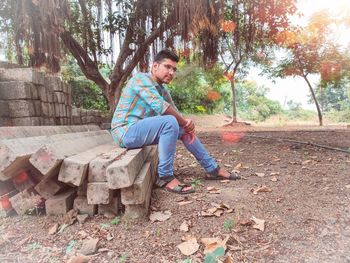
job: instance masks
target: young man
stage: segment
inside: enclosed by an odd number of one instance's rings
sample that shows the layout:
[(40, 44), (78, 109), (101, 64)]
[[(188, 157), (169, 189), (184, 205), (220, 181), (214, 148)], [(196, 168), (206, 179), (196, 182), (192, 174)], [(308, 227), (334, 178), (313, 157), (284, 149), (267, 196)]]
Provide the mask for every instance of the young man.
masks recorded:
[(151, 73), (138, 73), (131, 78), (124, 89), (114, 114), (111, 125), (113, 139), (121, 146), (129, 149), (136, 148), (140, 148), (146, 145), (151, 145), (158, 144), (159, 159), (157, 185), (170, 191), (182, 194), (191, 193), (195, 191), (191, 186), (182, 184), (174, 177), (174, 171), (173, 166), (177, 140), (181, 139), (187, 148), (196, 158), (207, 173), (205, 179), (213, 180), (222, 179), (228, 179), (235, 180), (241, 178), (236, 174), (231, 174), (218, 166), (215, 160), (210, 156), (205, 148), (200, 141), (195, 135), (195, 126), (192, 120), (184, 118), (177, 109), (169, 93), (163, 84), (167, 84), (173, 79), (177, 69), (176, 67), (179, 57), (171, 51), (167, 50), (162, 50), (155, 57), (152, 67)]

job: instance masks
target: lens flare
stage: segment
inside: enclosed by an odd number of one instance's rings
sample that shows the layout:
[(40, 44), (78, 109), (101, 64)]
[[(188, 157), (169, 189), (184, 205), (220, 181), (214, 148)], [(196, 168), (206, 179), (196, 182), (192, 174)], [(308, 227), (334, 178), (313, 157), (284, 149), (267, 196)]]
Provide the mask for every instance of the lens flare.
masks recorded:
[(221, 136), (224, 143), (236, 143), (240, 141), (245, 135), (245, 133), (241, 132), (222, 132)]

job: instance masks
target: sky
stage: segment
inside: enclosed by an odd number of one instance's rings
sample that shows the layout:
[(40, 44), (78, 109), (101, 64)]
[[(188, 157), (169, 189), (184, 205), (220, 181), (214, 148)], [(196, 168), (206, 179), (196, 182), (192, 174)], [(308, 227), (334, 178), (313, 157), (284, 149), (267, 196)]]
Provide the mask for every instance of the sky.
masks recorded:
[[(316, 107), (313, 103), (308, 105), (308, 96), (310, 93), (309, 89), (304, 79), (300, 77), (289, 77), (285, 79), (276, 79), (274, 83), (265, 77), (259, 76), (260, 71), (256, 68), (251, 70), (248, 79), (254, 81), (259, 85), (263, 85), (269, 87), (270, 91), (267, 95), (268, 98), (279, 101), (282, 106), (286, 105), (286, 101), (291, 100), (298, 103), (301, 103), (303, 108), (316, 111)], [(350, 10), (350, 0), (299, 0), (297, 6), (298, 10), (304, 14), (304, 16), (300, 18), (293, 18), (294, 22), (304, 26), (306, 25), (310, 16), (315, 12), (326, 9), (336, 16), (343, 14), (344, 10)], [(338, 28), (335, 31), (336, 40), (341, 44), (345, 46), (350, 43), (350, 29)], [(314, 75), (309, 78), (312, 85), (315, 86), (319, 81), (319, 76)]]

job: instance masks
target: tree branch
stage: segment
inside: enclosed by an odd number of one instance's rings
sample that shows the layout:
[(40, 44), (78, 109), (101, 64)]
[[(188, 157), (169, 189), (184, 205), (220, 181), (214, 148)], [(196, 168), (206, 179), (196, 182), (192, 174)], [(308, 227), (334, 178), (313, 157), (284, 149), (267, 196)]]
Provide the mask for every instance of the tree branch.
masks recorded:
[(107, 81), (103, 78), (98, 69), (97, 63), (90, 59), (90, 58), (86, 51), (72, 36), (71, 33), (65, 30), (61, 31), (60, 36), (64, 44), (70, 51), (77, 61), (84, 75), (90, 80), (94, 82), (101, 88), (105, 95), (107, 95), (108, 85)]

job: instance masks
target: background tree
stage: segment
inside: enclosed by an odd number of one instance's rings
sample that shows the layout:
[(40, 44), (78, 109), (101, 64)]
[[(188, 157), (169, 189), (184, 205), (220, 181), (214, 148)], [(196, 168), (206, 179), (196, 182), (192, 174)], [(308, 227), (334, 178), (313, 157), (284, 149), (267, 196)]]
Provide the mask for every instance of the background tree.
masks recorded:
[(321, 87), (336, 85), (344, 77), (347, 70), (344, 66), (347, 65), (346, 59), (347, 55), (342, 51), (340, 46), (334, 40), (329, 37), (331, 33), (331, 26), (336, 22), (326, 10), (314, 14), (311, 18), (307, 27), (293, 31), (286, 31), (282, 32), (275, 38), (275, 42), (286, 48), (286, 55), (278, 62), (276, 67), (272, 69), (273, 77), (299, 76), (303, 78), (309, 87), (310, 93), (316, 107), (320, 126), (323, 125), (322, 111), (319, 102), (309, 78), (309, 74), (319, 74), (321, 78)]
[[(128, 0), (120, 1), (102, 0), (4, 0), (0, 7), (2, 12), (10, 11), (1, 21), (0, 25), (10, 25), (12, 31), (7, 31), (12, 37), (16, 51), (17, 62), (21, 64), (28, 62), (30, 66), (38, 67), (45, 66), (48, 70), (55, 72), (59, 71), (63, 50), (70, 53), (76, 60), (86, 78), (96, 83), (108, 100), (108, 104), (111, 109), (119, 99), (122, 86), (137, 65), (142, 69), (146, 69), (150, 53), (156, 53), (160, 48), (172, 47), (177, 35), (185, 41), (189, 41), (189, 31), (198, 34), (204, 57), (213, 59), (207, 59), (204, 63), (212, 63), (215, 58), (215, 42), (204, 36), (210, 36), (210, 30), (216, 27), (215, 18), (220, 16), (221, 1), (212, 1), (206, 0), (192, 1), (174, 0), (176, 1)], [(100, 55), (109, 52), (117, 57), (112, 71), (109, 80), (103, 77), (99, 70), (101, 66)], [(119, 35), (119, 54), (113, 54), (117, 50), (103, 42), (102, 33), (110, 33), (110, 40), (114, 34)], [(102, 20), (100, 11), (106, 6), (108, 15), (106, 19)]]
[(235, 80), (241, 78), (246, 75), (248, 69), (251, 62), (260, 63), (267, 60), (267, 55), (269, 52), (269, 46), (273, 44), (272, 40), (281, 32), (290, 26), (290, 22), (289, 17), (296, 12), (296, 0), (226, 0), (224, 19), (221, 23), (221, 35), (220, 56), (226, 68), (227, 75), (231, 82), (232, 98), (232, 123), (237, 122), (236, 95), (235, 84)]

